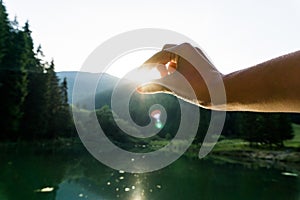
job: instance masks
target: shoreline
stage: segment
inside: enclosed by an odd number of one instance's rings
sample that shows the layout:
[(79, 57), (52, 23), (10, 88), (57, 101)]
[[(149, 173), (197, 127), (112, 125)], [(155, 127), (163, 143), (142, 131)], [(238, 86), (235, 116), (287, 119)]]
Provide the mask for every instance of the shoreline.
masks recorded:
[(284, 150), (233, 150), (231, 151), (214, 151), (208, 156), (212, 159), (220, 161), (220, 162), (236, 164), (241, 164), (247, 167), (262, 168), (272, 168), (284, 171), (294, 172), (295, 173), (300, 174), (300, 152)]
[[(256, 148), (250, 148), (246, 146), (243, 148), (235, 149), (233, 145), (232, 148), (220, 149), (216, 148), (204, 159), (212, 159), (223, 163), (240, 164), (245, 165), (249, 167), (253, 167), (274, 168), (282, 170), (296, 172), (300, 174), (300, 151), (295, 148), (286, 148), (278, 150), (272, 150)], [(84, 146), (78, 138), (60, 138), (53, 140), (31, 141), (7, 142), (0, 142), (0, 148), (6, 152), (13, 152), (17, 153), (20, 149), (24, 153), (29, 152), (39, 152), (41, 153), (50, 151), (50, 152), (54, 153), (83, 152), (87, 152)], [(199, 149), (198, 145), (191, 145), (189, 148), (182, 156), (188, 158), (194, 159), (198, 159), (198, 155)], [(26, 150), (26, 152), (24, 152), (24, 146)]]

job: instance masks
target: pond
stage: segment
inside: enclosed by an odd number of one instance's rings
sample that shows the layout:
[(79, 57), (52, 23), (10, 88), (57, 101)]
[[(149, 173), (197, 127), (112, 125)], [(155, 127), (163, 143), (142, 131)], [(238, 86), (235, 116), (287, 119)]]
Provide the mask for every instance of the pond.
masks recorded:
[(60, 152), (55, 152), (38, 149), (24, 147), (12, 150), (1, 150), (0, 157), (0, 200), (29, 199), (35, 199), (44, 200), (48, 199), (67, 200), (80, 200), (87, 199), (92, 200), (97, 199), (114, 200), (118, 199), (125, 200), (144, 200), (148, 199), (153, 200), (184, 199), (241, 199), (245, 200), (249, 199), (283, 199), (285, 200), (300, 199), (300, 178), (298, 177), (273, 168), (256, 168), (239, 164), (230, 164), (217, 162), (213, 159), (200, 160), (183, 157), (167, 167), (158, 171), (142, 174), (130, 174), (108, 168), (100, 163), (84, 150), (72, 150)]

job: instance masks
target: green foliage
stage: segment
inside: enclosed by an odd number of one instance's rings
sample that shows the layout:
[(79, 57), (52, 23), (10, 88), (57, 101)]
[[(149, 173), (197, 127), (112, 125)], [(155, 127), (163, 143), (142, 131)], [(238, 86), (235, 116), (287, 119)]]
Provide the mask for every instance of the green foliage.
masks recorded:
[(181, 115), (180, 106), (178, 100), (174, 97), (170, 95), (166, 94), (144, 95), (138, 94), (136, 91), (132, 96), (129, 107), (129, 111), (134, 122), (141, 126), (148, 125), (151, 121), (149, 114), (150, 109), (152, 105), (158, 104), (162, 106), (165, 110), (167, 115), (167, 119), (165, 124), (161, 130), (159, 131), (158, 136), (165, 138), (168, 133), (172, 139), (176, 134), (180, 123)]
[(284, 145), (287, 147), (299, 148), (297, 149), (300, 150), (300, 125), (296, 124), (292, 124), (294, 136), (293, 139), (292, 139), (285, 141), (284, 140)]
[(272, 113), (274, 114), (266, 113), (250, 113), (246, 112), (244, 113), (239, 113), (239, 118), (237, 122), (239, 125), (239, 129), (241, 137), (242, 138), (250, 143), (250, 145), (257, 144), (269, 145), (270, 146), (274, 145), (279, 146), (283, 146), (283, 141), (288, 140), (293, 138), (293, 131), (290, 119), (288, 114), (278, 113)]
[[(283, 141), (293, 138), (290, 118), (289, 120), (290, 114), (276, 113), (262, 113), (240, 112), (227, 112), (226, 121), (222, 133), (223, 137), (230, 138), (238, 138), (243, 139), (252, 145), (259, 144), (270, 146), (276, 145), (277, 146), (283, 146)], [(167, 114), (167, 121), (163, 128), (159, 131), (158, 135), (161, 139), (168, 140), (172, 139), (177, 133), (181, 118), (179, 100), (173, 96), (165, 94), (143, 95), (134, 92), (130, 100), (129, 111), (132, 118), (135, 123), (141, 126), (149, 125), (147, 124), (151, 123), (151, 117), (149, 117), (149, 111), (152, 105), (159, 104), (164, 108)], [(201, 144), (206, 134), (211, 118), (211, 111), (194, 106), (196, 107), (193, 109), (199, 109), (200, 115), (200, 119), (197, 134), (194, 141), (194, 144)], [(108, 89), (103, 98), (96, 96), (96, 102), (98, 102), (110, 104), (111, 92), (113, 91)], [(113, 127), (111, 126), (107, 133), (113, 135), (119, 130), (112, 131)], [(107, 116), (102, 118), (102, 122), (105, 124), (105, 120), (110, 121), (111, 117)], [(128, 93), (130, 92), (126, 90), (126, 84), (121, 91)], [(118, 117), (122, 118), (122, 114)], [(119, 100), (121, 103), (122, 99)]]
[[(117, 120), (121, 120), (121, 123), (125, 126), (129, 126), (127, 127), (131, 128), (127, 122), (115, 115), (109, 107), (107, 104), (100, 109), (96, 111), (96, 115), (98, 119), (100, 125), (103, 131), (111, 141), (117, 144), (126, 148), (127, 147), (131, 145), (135, 142), (135, 138), (125, 134), (117, 125), (115, 121), (115, 119)], [(137, 130), (132, 130), (135, 131)]]
[(27, 93), (27, 78), (26, 65), (29, 59), (27, 59), (27, 50), (25, 46), (29, 39), (25, 32), (20, 30), (16, 30), (12, 29), (9, 22), (5, 8), (1, 3), (0, 10), (0, 28), (1, 32), (0, 45), (1, 50), (0, 55), (0, 94), (2, 94), (0, 112), (1, 112), (0, 121), (0, 127), (2, 128), (2, 132), (1, 137), (7, 137), (8, 133), (12, 137), (16, 137), (17, 132), (19, 128), (21, 119), (23, 115), (22, 107)]
[(39, 45), (37, 52), (34, 52), (34, 44), (31, 36), (31, 32), (28, 21), (20, 30), (17, 21), (9, 22), (5, 7), (1, 0), (0, 9), (0, 92), (1, 96), (0, 113), (0, 123), (1, 131), (0, 138), (5, 139), (25, 139), (54, 138), (63, 135), (70, 135), (71, 130), (74, 130), (73, 125), (69, 111), (69, 106), (67, 102), (67, 83), (65, 79), (60, 86), (59, 80), (54, 70), (54, 62), (48, 63), (43, 60), (43, 54)]
[(2, 3), (0, 5), (0, 63), (2, 63), (2, 61), (5, 56), (8, 52), (7, 44), (9, 41), (9, 37), (10, 27), (11, 29), (8, 18), (8, 14), (6, 13), (6, 9)]

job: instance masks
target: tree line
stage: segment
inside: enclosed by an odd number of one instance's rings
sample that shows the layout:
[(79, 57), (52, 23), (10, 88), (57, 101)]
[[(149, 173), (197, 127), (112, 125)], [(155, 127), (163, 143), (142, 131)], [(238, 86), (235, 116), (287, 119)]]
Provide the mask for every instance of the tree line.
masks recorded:
[[(291, 114), (285, 113), (264, 113), (242, 112), (227, 112), (226, 120), (221, 135), (221, 139), (225, 137), (235, 139), (235, 138), (242, 139), (249, 142), (250, 145), (261, 145), (269, 147), (274, 146), (279, 147), (283, 147), (283, 141), (294, 138), (291, 118)], [(167, 116), (167, 120), (165, 124), (153, 139), (163, 139), (170, 140), (175, 136), (181, 122), (181, 114), (179, 101), (182, 101), (171, 95), (167, 94), (143, 95), (136, 93), (134, 93), (130, 100), (129, 110), (131, 117), (139, 126), (144, 126), (154, 122), (150, 120), (149, 111), (152, 105), (159, 104), (163, 106), (166, 111)], [(124, 142), (127, 143), (131, 141), (136, 142), (146, 143), (150, 140), (141, 140), (139, 141), (131, 137), (126, 136), (124, 132), (118, 128), (114, 120), (120, 120), (110, 108), (108, 104), (100, 108), (96, 113), (99, 119), (99, 121), (104, 131), (111, 139), (120, 143)], [(194, 143), (201, 144), (207, 132), (211, 118), (211, 111), (195, 106), (194, 109), (199, 109), (200, 117), (197, 134), (194, 140)], [(96, 97), (96, 101), (100, 101)], [(182, 104), (187, 103), (183, 101)]]
[[(60, 81), (55, 72), (55, 65), (53, 60), (50, 62), (45, 61), (41, 45), (35, 50), (28, 21), (21, 28), (16, 20), (10, 21), (3, 2), (0, 0), (0, 93), (1, 97), (0, 110), (0, 139), (8, 139), (12, 140), (23, 139), (52, 139), (61, 136), (65, 137), (74, 136), (74, 125), (71, 119), (68, 102), (67, 87), (67, 82), (66, 78)], [(293, 138), (293, 132), (289, 114), (277, 113), (272, 114), (243, 112), (228, 112), (225, 125), (222, 134), (223, 136), (233, 138), (241, 138), (249, 142), (254, 145), (259, 144), (282, 146), (284, 140)], [(161, 104), (165, 109), (168, 116), (166, 124), (162, 128), (157, 137), (165, 139), (170, 139), (175, 136), (181, 120), (180, 109), (178, 101), (175, 97), (165, 94), (148, 95), (142, 96), (139, 94), (135, 93), (132, 98), (129, 106), (132, 119), (138, 124), (142, 126), (150, 123), (149, 110), (153, 104)], [(109, 104), (112, 90), (109, 94), (101, 94), (100, 100), (96, 95), (96, 102), (101, 102), (101, 107), (97, 107), (97, 115), (108, 136), (113, 140), (119, 143), (132, 141), (137, 142), (135, 138), (128, 138), (117, 126), (114, 120)], [(195, 106), (195, 109), (199, 109), (201, 116), (197, 135), (195, 139), (195, 143), (201, 143), (206, 133), (210, 120), (210, 111)], [(293, 116), (293, 118), (299, 121), (299, 116)], [(123, 120), (122, 123), (129, 124), (122, 119), (117, 120)], [(102, 107), (105, 104), (109, 105)]]
[(44, 56), (41, 45), (35, 50), (30, 28), (28, 21), (21, 28), (16, 18), (14, 21), (10, 21), (3, 2), (1, 0), (0, 9), (0, 93), (1, 97), (0, 112), (0, 139), (13, 139), (11, 140), (23, 139), (56, 138), (58, 134), (65, 135), (69, 135), (72, 128), (72, 123), (69, 112), (69, 108), (67, 96), (67, 80), (60, 81), (56, 75), (54, 61), (48, 62), (44, 60)]

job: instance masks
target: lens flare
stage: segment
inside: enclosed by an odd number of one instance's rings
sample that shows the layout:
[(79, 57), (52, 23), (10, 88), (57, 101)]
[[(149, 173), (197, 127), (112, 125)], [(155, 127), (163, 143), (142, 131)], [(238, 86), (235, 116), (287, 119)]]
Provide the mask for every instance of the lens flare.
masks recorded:
[(160, 118), (161, 112), (160, 110), (153, 110), (151, 113), (151, 117), (152, 117), (157, 120), (161, 119)]
[(151, 113), (151, 117), (155, 119), (156, 123), (155, 121), (155, 127), (159, 129), (163, 128), (163, 125), (160, 120), (161, 112), (160, 110), (153, 110)]
[(159, 129), (163, 128), (163, 124), (158, 120), (155, 124), (155, 127)]

